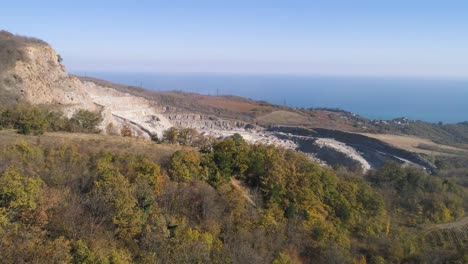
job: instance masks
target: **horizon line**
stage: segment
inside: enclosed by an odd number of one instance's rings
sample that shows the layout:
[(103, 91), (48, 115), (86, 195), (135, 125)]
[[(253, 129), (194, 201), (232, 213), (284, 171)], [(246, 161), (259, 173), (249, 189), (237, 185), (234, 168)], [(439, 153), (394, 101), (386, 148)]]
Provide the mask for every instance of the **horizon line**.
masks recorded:
[(248, 77), (253, 76), (271, 76), (300, 77), (307, 78), (305, 77), (324, 78), (348, 78), (371, 79), (403, 79), (414, 80), (455, 81), (468, 81), (468, 76), (449, 76), (433, 75), (429, 76), (423, 75), (405, 75), (391, 74), (387, 75), (381, 74), (343, 74), (321, 73), (290, 72), (240, 72), (228, 71), (224, 72), (216, 71), (168, 71), (146, 70), (102, 70), (104, 69), (96, 70), (70, 69), (66, 70), (71, 74), (77, 75), (85, 77), (86, 73), (123, 74), (143, 74), (166, 75), (176, 75), (223, 76), (244, 76)]

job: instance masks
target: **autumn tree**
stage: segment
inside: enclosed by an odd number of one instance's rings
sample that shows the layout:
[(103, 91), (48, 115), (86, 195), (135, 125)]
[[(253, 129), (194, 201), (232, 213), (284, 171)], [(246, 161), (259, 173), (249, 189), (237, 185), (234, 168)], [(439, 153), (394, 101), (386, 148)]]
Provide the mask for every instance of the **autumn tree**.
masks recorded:
[(181, 150), (175, 152), (172, 157), (170, 162), (169, 169), (169, 174), (171, 178), (176, 181), (183, 182), (189, 182), (193, 180), (200, 180), (204, 179), (206, 175), (204, 169), (200, 166), (201, 160), (201, 155), (194, 151), (185, 151)]
[(191, 146), (195, 144), (199, 139), (200, 135), (196, 129), (192, 128), (183, 128), (185, 129), (181, 129), (178, 134), (178, 140), (181, 145)]
[(105, 220), (112, 223), (116, 228), (116, 234), (122, 238), (129, 239), (137, 235), (141, 229), (141, 212), (137, 207), (137, 200), (135, 196), (135, 187), (113, 166), (111, 161), (112, 157), (110, 154), (106, 154), (97, 161), (97, 168), (99, 173), (98, 178), (94, 185), (92, 193), (93, 203), (92, 205), (96, 214)]
[(95, 133), (99, 133), (98, 125), (101, 123), (102, 119), (101, 113), (89, 111), (87, 110), (81, 109), (76, 112), (73, 115), (70, 120), (70, 130), (73, 132)]
[(178, 143), (179, 136), (179, 132), (177, 128), (173, 127), (172, 127), (165, 131), (164, 130), (163, 137), (163, 141), (167, 142), (171, 144), (175, 144)]
[(31, 216), (33, 210), (37, 208), (42, 191), (43, 182), (41, 179), (28, 177), (22, 175), (16, 171), (10, 170), (3, 173), (0, 178), (0, 209), (4, 208), (9, 215), (14, 219), (18, 218), (27, 218)]

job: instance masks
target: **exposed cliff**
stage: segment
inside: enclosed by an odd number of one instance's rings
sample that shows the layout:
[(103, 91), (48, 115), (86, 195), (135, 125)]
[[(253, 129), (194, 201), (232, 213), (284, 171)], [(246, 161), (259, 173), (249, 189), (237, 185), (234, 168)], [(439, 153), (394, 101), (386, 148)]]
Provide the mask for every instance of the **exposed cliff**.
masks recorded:
[(2, 31), (0, 34), (0, 88), (9, 95), (3, 100), (19, 100), (23, 99), (35, 104), (52, 104), (63, 105), (66, 109), (77, 108), (83, 108), (96, 110), (94, 103), (86, 92), (82, 82), (75, 77), (69, 76), (64, 67), (60, 62), (60, 57), (49, 45), (42, 41), (35, 39), (18, 36)]

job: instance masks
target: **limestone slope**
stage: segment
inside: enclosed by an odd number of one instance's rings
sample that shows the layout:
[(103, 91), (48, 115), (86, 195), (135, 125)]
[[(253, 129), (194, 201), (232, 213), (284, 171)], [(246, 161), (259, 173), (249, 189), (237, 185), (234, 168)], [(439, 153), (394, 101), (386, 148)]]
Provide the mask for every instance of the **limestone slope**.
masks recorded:
[[(0, 64), (0, 88), (10, 95), (14, 95), (17, 100), (23, 99), (35, 104), (55, 104), (64, 106), (64, 108), (69, 109), (83, 108), (92, 110), (96, 110), (96, 106), (88, 95), (82, 82), (75, 77), (69, 76), (64, 67), (60, 62), (60, 57), (49, 45), (44, 42), (34, 39), (14, 35), (7, 32), (0, 32), (0, 57), (2, 60)], [(5, 98), (12, 100), (14, 98)]]

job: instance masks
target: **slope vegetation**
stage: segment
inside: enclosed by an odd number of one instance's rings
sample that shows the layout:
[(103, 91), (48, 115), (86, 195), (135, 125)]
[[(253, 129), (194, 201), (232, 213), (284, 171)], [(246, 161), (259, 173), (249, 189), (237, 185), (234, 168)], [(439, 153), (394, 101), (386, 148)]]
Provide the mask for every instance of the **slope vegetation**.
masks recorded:
[(294, 151), (258, 144), (249, 144), (238, 135), (213, 144), (211, 148), (200, 150), (174, 145), (161, 145), (142, 140), (107, 136), (60, 133), (47, 133), (42, 137), (16, 135), (13, 131), (0, 131), (0, 257), (4, 263), (378, 263), (385, 261), (393, 263), (426, 263), (436, 260), (441, 263), (463, 263), (467, 253), (460, 247), (428, 241), (425, 227), (429, 224), (443, 231), (460, 226), (454, 223), (441, 225), (462, 217), (467, 207), (465, 189), (450, 180), (444, 181), (413, 168), (403, 168), (395, 163), (389, 163), (379, 170), (364, 175), (324, 168), (307, 157)]

